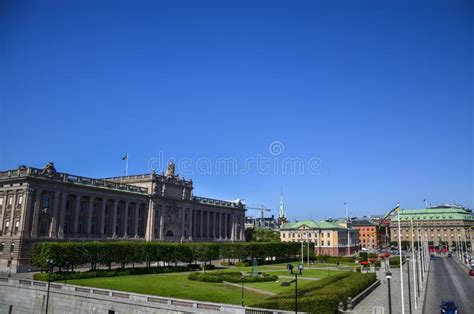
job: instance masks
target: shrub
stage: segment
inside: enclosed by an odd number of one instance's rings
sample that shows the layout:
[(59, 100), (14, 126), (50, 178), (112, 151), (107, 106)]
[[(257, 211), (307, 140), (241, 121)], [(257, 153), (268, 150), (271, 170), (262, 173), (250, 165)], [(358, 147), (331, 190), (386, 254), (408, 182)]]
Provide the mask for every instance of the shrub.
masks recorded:
[[(346, 273), (331, 277), (325, 278), (317, 282), (309, 284), (298, 290), (298, 310), (301, 311), (316, 313), (337, 313), (337, 307), (339, 302), (345, 302), (348, 297), (354, 297), (372, 284), (376, 279), (375, 274), (366, 274), (347, 272)], [(293, 310), (295, 305), (293, 292), (284, 292), (252, 305), (255, 307), (272, 308), (282, 310)]]
[(278, 276), (271, 275), (267, 274), (263, 274), (262, 276), (244, 276), (242, 279), (242, 273), (238, 272), (215, 272), (207, 273), (197, 272), (189, 275), (187, 279), (195, 281), (212, 282), (218, 282), (220, 283), (225, 281), (227, 282), (238, 283), (245, 282), (243, 283), (260, 282), (265, 282), (274, 281), (278, 280)]
[[(401, 266), (400, 265), (400, 261), (399, 256), (392, 256), (394, 257), (389, 257), (389, 262), (390, 266), (397, 267)], [(406, 258), (402, 256), (402, 260), (404, 261), (405, 259)]]
[(44, 273), (37, 273), (33, 275), (33, 279), (43, 281), (58, 281), (62, 280), (83, 279), (90, 278), (107, 277), (118, 276), (133, 275), (154, 274), (189, 271), (189, 267), (149, 267), (147, 268), (121, 268), (110, 270), (94, 270), (83, 272), (66, 272)]

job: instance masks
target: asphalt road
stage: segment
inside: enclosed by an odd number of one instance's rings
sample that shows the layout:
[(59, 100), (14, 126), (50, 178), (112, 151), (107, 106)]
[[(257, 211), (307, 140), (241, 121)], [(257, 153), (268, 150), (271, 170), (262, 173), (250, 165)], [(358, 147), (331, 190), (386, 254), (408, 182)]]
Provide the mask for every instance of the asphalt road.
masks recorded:
[(424, 314), (441, 313), (440, 306), (442, 300), (453, 300), (457, 306), (459, 314), (470, 314), (474, 313), (474, 277), (469, 276), (468, 269), (456, 261), (454, 257), (450, 258), (446, 257), (437, 257), (437, 259), (431, 262), (431, 266), (430, 270), (426, 296)]

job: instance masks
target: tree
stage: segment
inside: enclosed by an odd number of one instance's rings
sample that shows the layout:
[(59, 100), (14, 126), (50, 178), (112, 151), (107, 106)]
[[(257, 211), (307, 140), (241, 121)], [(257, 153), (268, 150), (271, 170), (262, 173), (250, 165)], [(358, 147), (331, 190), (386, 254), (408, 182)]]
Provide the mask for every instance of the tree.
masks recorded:
[(279, 232), (271, 229), (261, 228), (256, 227), (258, 228), (250, 228), (246, 230), (246, 235), (250, 235), (248, 239), (246, 236), (246, 241), (251, 242), (280, 242), (280, 236)]

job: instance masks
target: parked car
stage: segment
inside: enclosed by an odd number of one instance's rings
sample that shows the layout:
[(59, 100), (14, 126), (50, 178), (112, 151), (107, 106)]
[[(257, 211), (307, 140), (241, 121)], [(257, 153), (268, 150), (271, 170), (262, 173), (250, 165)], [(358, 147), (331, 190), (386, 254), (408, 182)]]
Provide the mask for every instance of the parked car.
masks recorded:
[(448, 257), (452, 257), (452, 253), (450, 251), (447, 256)]
[(436, 256), (434, 255), (432, 255), (430, 256), (431, 260), (436, 260)]
[(458, 314), (457, 307), (453, 301), (442, 301), (441, 308), (441, 313), (448, 314)]
[(472, 276), (474, 276), (474, 269), (470, 269), (469, 271), (469, 275)]

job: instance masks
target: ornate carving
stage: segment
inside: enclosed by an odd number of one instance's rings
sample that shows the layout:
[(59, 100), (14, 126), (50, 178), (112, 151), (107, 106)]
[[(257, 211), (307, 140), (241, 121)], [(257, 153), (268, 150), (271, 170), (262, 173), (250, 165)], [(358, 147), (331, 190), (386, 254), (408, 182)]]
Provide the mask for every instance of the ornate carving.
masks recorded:
[(49, 177), (53, 177), (56, 173), (56, 170), (54, 166), (54, 163), (50, 161), (46, 165), (42, 170), (41, 175)]

